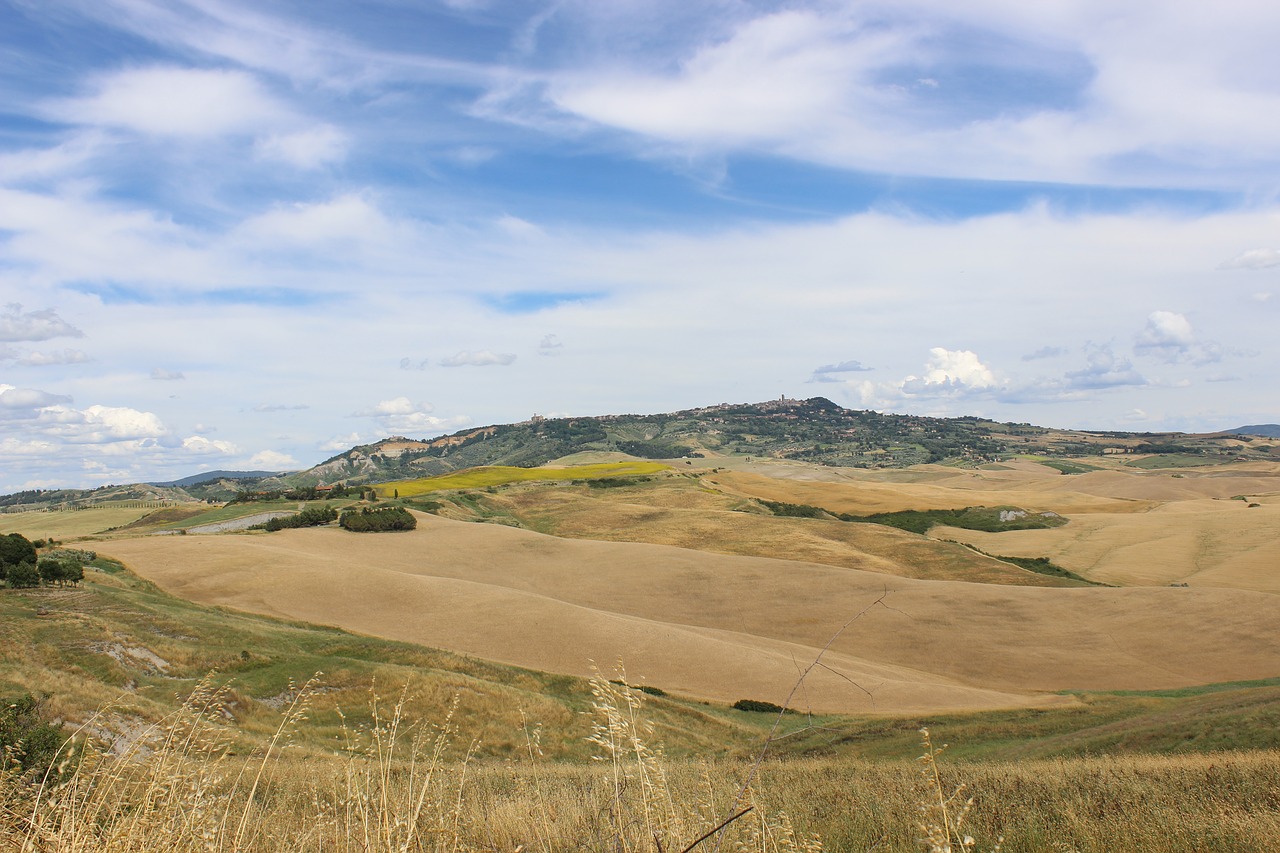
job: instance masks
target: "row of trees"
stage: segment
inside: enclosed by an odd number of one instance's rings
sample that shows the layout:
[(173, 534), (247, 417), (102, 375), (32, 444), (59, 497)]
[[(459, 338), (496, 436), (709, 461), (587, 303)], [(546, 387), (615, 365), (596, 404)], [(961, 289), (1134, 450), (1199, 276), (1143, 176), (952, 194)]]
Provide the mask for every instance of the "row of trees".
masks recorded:
[(254, 525), (249, 529), (259, 529), (270, 531), (307, 527), (320, 526), (337, 520), (338, 514), (335, 508), (329, 505), (310, 506), (295, 514), (277, 517), (260, 524)]
[(281, 490), (254, 491), (240, 490), (229, 503), (245, 503), (280, 500), (315, 501), (349, 497), (364, 496), (366, 490), (362, 487), (339, 484), (323, 489), (316, 486), (305, 486)]

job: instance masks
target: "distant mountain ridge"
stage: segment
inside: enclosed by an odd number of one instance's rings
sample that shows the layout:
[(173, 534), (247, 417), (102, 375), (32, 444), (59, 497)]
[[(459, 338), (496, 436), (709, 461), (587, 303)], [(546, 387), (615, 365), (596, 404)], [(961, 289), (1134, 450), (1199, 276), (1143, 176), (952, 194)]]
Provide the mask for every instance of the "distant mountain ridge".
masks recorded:
[(172, 488), (181, 488), (217, 480), (243, 480), (247, 479), (258, 480), (283, 475), (290, 472), (266, 471), (235, 471), (218, 470), (192, 475), (176, 480), (165, 482), (153, 482), (145, 485)]
[(1253, 436), (1272, 438), (1280, 438), (1280, 424), (1262, 424), (1260, 425), (1253, 425), (1243, 426), (1223, 431), (1229, 434)]
[(427, 440), (395, 436), (349, 449), (303, 471), (289, 473), (254, 471), (211, 471), (164, 483), (105, 487), (89, 490), (35, 490), (0, 497), (0, 507), (31, 508), (112, 500), (177, 501), (231, 499), (238, 491), (264, 491), (335, 484), (358, 485), (429, 476), (485, 465), (534, 467), (583, 451), (601, 451), (651, 459), (732, 456), (793, 460), (831, 466), (897, 468), (924, 463), (976, 465), (1020, 455), (1063, 457), (1115, 454), (1180, 454), (1202, 458), (1205, 463), (1270, 458), (1271, 445), (1254, 438), (1280, 438), (1280, 425), (1247, 426), (1211, 434), (1116, 432), (1052, 429), (1024, 423), (1001, 423), (977, 417), (941, 418), (846, 409), (821, 396), (803, 400), (783, 398), (756, 403), (716, 405), (661, 414), (630, 414), (558, 418), (533, 417), (523, 422), (471, 428)]

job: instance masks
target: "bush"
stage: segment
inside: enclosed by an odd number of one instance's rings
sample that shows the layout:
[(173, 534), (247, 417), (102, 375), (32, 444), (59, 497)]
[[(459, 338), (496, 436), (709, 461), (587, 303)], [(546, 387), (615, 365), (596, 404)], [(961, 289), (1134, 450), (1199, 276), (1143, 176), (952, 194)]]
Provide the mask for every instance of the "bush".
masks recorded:
[(760, 499), (760, 503), (767, 507), (775, 516), (786, 517), (821, 519), (832, 517), (827, 511), (817, 506), (772, 501)]
[(61, 729), (45, 718), (43, 703), (27, 694), (15, 699), (0, 700), (0, 767), (38, 781), (44, 778), (66, 738)]
[(787, 711), (783, 707), (773, 703), (765, 701), (748, 699), (741, 699), (734, 703), (732, 707), (735, 710), (754, 712), (775, 713), (784, 713)]
[(387, 507), (375, 509), (366, 507), (358, 511), (354, 510), (343, 513), (339, 521), (340, 527), (353, 532), (375, 532), (409, 530), (416, 528), (416, 520), (404, 507)]

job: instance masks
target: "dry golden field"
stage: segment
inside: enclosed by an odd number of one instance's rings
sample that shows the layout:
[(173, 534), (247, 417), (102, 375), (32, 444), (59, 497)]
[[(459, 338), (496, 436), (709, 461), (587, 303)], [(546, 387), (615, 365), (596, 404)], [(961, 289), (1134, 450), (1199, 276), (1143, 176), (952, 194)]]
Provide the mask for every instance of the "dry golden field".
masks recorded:
[(120, 539), (97, 546), (163, 588), (196, 601), (330, 625), (553, 672), (588, 674), (591, 659), (606, 664), (621, 659), (635, 678), (675, 693), (729, 702), (746, 697), (781, 703), (803, 668), (852, 616), (867, 611), (834, 640), (797, 704), (821, 711), (891, 713), (1056, 704), (1073, 701), (1054, 691), (1164, 688), (1274, 676), (1279, 668), (1280, 597), (1256, 591), (1201, 588), (1057, 589), (909, 579), (827, 565), (758, 557), (736, 557), (657, 545), (567, 540), (497, 525), (466, 523), (424, 515), (411, 533), (360, 536), (333, 529), (293, 530), (275, 534)]

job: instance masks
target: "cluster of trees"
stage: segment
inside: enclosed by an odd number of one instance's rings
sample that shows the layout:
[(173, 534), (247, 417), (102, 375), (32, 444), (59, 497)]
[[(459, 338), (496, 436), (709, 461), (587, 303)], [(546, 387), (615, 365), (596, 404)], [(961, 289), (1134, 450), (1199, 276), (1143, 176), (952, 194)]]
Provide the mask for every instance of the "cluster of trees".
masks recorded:
[(364, 490), (360, 487), (340, 484), (322, 490), (316, 486), (307, 486), (278, 490), (256, 491), (239, 490), (229, 503), (248, 503), (262, 501), (287, 500), (311, 501), (362, 495)]
[(338, 519), (338, 513), (334, 507), (327, 505), (318, 506), (308, 507), (296, 514), (273, 518), (261, 524), (254, 525), (249, 529), (260, 529), (269, 531), (325, 525)]
[(416, 519), (404, 507), (391, 507), (375, 508), (365, 507), (358, 510), (352, 510), (342, 513), (339, 523), (342, 528), (355, 532), (372, 532), (410, 530), (416, 528)]
[(76, 585), (83, 579), (83, 564), (74, 554), (56, 554), (38, 558), (36, 545), (17, 532), (0, 536), (0, 578), (9, 588), (32, 588), (42, 584), (59, 586)]

